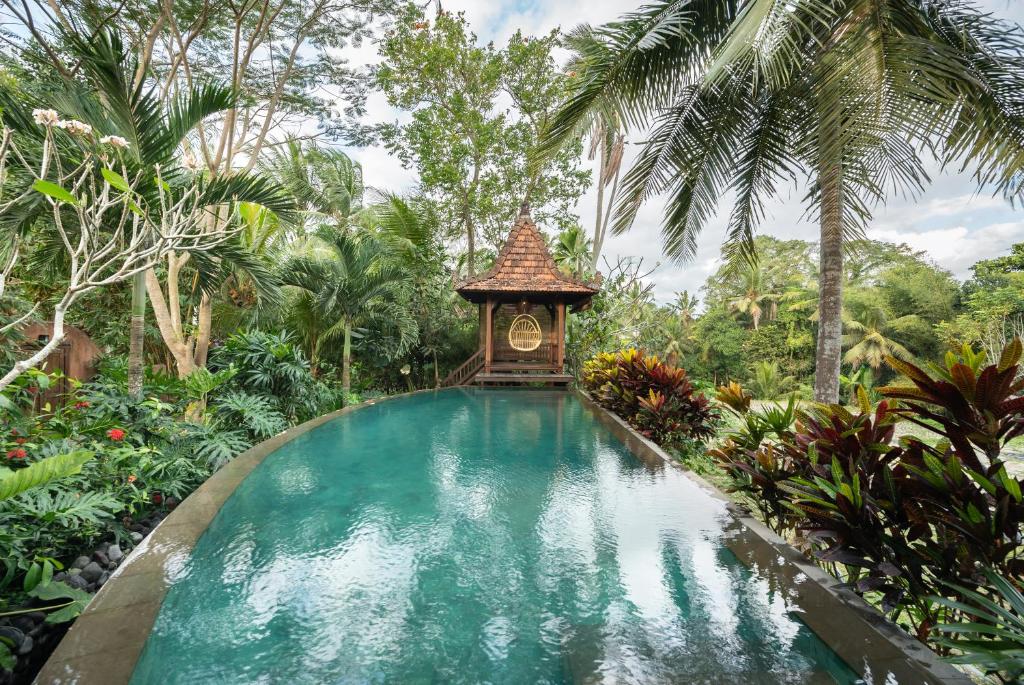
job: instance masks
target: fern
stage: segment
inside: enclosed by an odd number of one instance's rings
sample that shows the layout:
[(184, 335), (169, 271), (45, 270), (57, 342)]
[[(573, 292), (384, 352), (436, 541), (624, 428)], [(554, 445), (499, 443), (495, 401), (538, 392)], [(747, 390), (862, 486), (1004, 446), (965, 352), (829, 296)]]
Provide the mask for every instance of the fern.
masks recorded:
[(43, 459), (32, 464), (26, 468), (13, 471), (0, 472), (0, 501), (12, 498), (28, 490), (45, 485), (55, 480), (77, 474), (81, 469), (83, 464), (94, 456), (92, 452), (82, 450), (78, 450), (73, 452)]
[(239, 453), (249, 448), (252, 444), (246, 432), (242, 430), (228, 430), (205, 426), (196, 426), (191, 434), (193, 451), (196, 457), (204, 461), (212, 468), (216, 469), (228, 462)]
[(92, 525), (101, 525), (110, 521), (125, 506), (113, 495), (106, 492), (95, 492), (79, 493), (68, 491), (51, 492), (43, 490), (25, 493), (11, 501), (11, 507), (24, 516), (31, 516), (40, 524), (56, 523), (62, 526), (70, 528)]

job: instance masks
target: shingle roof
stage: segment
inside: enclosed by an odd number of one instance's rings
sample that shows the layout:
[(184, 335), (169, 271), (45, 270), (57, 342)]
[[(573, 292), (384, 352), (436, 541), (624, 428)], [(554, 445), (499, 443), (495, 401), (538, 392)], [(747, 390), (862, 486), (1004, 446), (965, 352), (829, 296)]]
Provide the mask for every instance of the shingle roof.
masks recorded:
[(468, 299), (475, 299), (470, 296), (486, 293), (561, 293), (571, 295), (576, 299), (588, 298), (599, 290), (597, 283), (588, 283), (565, 274), (557, 267), (548, 250), (545, 240), (530, 217), (528, 206), (524, 205), (503, 247), (497, 257), (493, 268), (487, 271), (465, 279), (456, 287), (457, 292)]

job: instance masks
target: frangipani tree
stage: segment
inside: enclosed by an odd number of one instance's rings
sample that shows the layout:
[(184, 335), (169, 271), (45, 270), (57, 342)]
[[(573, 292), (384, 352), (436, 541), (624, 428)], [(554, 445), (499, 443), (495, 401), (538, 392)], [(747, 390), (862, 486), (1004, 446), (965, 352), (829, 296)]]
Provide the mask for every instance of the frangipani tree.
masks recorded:
[(729, 219), (729, 244), (752, 260), (752, 237), (764, 213), (764, 203), (786, 186), (807, 178), (807, 211), (820, 225), (819, 316), (815, 395), (819, 401), (837, 402), (841, 356), (843, 253), (845, 239), (861, 234), (874, 206), (894, 191), (917, 192), (928, 182), (924, 158), (933, 152), (943, 162), (959, 162), (972, 169), (979, 183), (1013, 198), (1021, 192), (1020, 174), (1024, 166), (1024, 35), (1019, 28), (978, 10), (971, 1), (931, 2), (923, 0), (664, 0), (646, 6), (603, 28), (579, 28), (593, 39), (578, 42), (580, 72), (574, 92), (548, 130), (545, 145), (549, 151), (576, 137), (595, 109), (613, 105), (627, 127), (652, 130), (634, 166), (624, 178), (613, 231), (625, 231), (644, 202), (661, 194), (667, 198), (663, 232), (666, 254), (679, 260), (694, 256), (697, 235), (715, 214), (721, 198), (731, 191), (736, 200)]
[[(132, 175), (124, 159), (130, 142), (119, 135), (96, 136), (91, 126), (77, 120), (63, 120), (55, 110), (36, 109), (28, 119), (20, 110), (3, 113), (12, 123), (0, 129), (0, 225), (4, 232), (0, 297), (20, 261), (23, 236), (18, 230), (20, 217), (32, 217), (47, 224), (43, 231), (55, 233), (55, 239), (63, 248), (64, 290), (52, 308), (53, 333), (42, 347), (7, 370), (0, 379), (1, 391), (27, 370), (42, 363), (65, 338), (65, 314), (82, 295), (150, 270), (171, 250), (193, 255), (207, 253), (233, 238), (235, 229), (228, 225), (212, 233), (206, 220), (210, 212), (230, 201), (229, 187), (197, 178), (175, 188), (166, 182), (156, 166), (155, 196), (148, 197), (137, 190), (143, 184), (138, 174)], [(70, 148), (75, 163), (69, 167), (65, 155)]]

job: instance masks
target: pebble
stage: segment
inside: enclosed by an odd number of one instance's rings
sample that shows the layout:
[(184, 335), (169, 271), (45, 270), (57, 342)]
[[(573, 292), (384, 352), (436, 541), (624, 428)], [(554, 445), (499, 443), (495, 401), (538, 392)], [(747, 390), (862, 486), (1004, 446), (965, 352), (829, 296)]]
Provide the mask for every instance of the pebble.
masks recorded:
[(109, 571), (104, 572), (96, 582), (97, 587), (102, 587), (107, 581), (111, 575)]
[(66, 583), (69, 586), (77, 589), (84, 590), (88, 587), (89, 583), (81, 574), (77, 574), (69, 577)]
[(82, 569), (81, 576), (89, 583), (95, 582), (103, 574), (103, 566), (96, 562), (92, 562)]
[(114, 544), (110, 546), (107, 550), (106, 554), (111, 562), (118, 562), (122, 559), (124, 555), (119, 545)]
[(68, 576), (75, 576), (80, 574), (82, 569), (78, 568), (70, 568), (68, 572)]
[(65, 580), (68, 576), (68, 572), (60, 571), (62, 572), (54, 573), (53, 580), (59, 582)]
[(18, 649), (17, 652), (20, 655), (25, 655), (29, 653), (32, 649), (34, 644), (33, 638), (29, 636), (25, 636)]
[(0, 626), (0, 636), (7, 638), (14, 643), (15, 647), (19, 647), (27, 637), (22, 630), (12, 626)]
[(71, 568), (74, 569), (82, 569), (90, 563), (90, 558), (87, 556), (80, 556), (72, 563)]
[(133, 530), (130, 534), (131, 541), (136, 544), (142, 541), (143, 537), (144, 537), (142, 533)]
[(110, 561), (110, 560), (107, 554), (103, 552), (98, 550), (93, 555), (93, 557), (97, 563), (98, 563), (102, 566), (106, 566)]

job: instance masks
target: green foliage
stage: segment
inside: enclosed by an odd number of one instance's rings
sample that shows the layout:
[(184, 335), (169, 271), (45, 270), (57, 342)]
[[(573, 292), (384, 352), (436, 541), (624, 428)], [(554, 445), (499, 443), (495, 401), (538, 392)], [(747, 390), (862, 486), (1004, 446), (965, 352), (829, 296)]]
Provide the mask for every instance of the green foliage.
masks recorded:
[(12, 498), (33, 488), (39, 487), (59, 479), (76, 474), (81, 470), (83, 464), (94, 456), (91, 452), (84, 450), (77, 450), (71, 453), (45, 458), (26, 467), (13, 471), (4, 467), (0, 467), (0, 501)]
[[(563, 96), (567, 77), (558, 70), (551, 52), (558, 41), (557, 31), (537, 38), (515, 33), (503, 49), (479, 42), (462, 13), (441, 12), (430, 16), (412, 3), (401, 7), (393, 27), (381, 41), (382, 62), (376, 71), (376, 81), (392, 106), (411, 112), (408, 124), (382, 124), (377, 130), (390, 151), (408, 167), (416, 169), (421, 189), (437, 206), (443, 225), (466, 240), (471, 254), (479, 235), (496, 248), (504, 237), (525, 195), (538, 222), (562, 230), (576, 223), (575, 206), (588, 184), (589, 173), (579, 170), (580, 143), (575, 143), (542, 163), (531, 166), (531, 154), (540, 133)], [(511, 107), (498, 106), (502, 95), (511, 99)]]
[(963, 600), (952, 600), (945, 597), (932, 597), (933, 602), (959, 613), (965, 620), (955, 623), (944, 623), (934, 627), (939, 636), (934, 642), (955, 652), (955, 656), (948, 658), (951, 663), (974, 665), (989, 674), (998, 676), (1003, 682), (1018, 682), (1024, 675), (1024, 597), (1013, 581), (986, 568), (983, 571), (989, 589), (990, 597), (972, 589), (954, 584), (947, 584)]
[[(713, 454), (734, 478), (736, 488), (751, 497), (768, 523), (780, 532), (797, 530), (810, 541), (815, 557), (896, 619), (909, 625), (918, 638), (925, 641), (938, 621), (956, 619), (949, 602), (936, 603), (931, 596), (942, 596), (959, 603), (967, 596), (950, 590), (953, 586), (978, 587), (977, 563), (1014, 579), (1024, 574), (1024, 565), (1018, 557), (1024, 520), (1024, 481), (1009, 475), (1000, 454), (1007, 442), (1024, 432), (1024, 381), (1017, 380), (1022, 345), (1017, 339), (1004, 349), (997, 364), (986, 364), (985, 355), (966, 348), (929, 371), (889, 356), (888, 362), (913, 384), (880, 388), (886, 399), (874, 407), (862, 386), (856, 386), (856, 409), (819, 405), (796, 412), (797, 422), (792, 427), (793, 407), (776, 409), (770, 423), (749, 410), (749, 398), (737, 385), (722, 389), (719, 397), (743, 422)], [(895, 424), (905, 419), (938, 436), (936, 445), (913, 436), (894, 442)]]
[(693, 442), (705, 440), (712, 435), (717, 417), (705, 396), (696, 393), (684, 370), (667, 364), (636, 349), (629, 349), (616, 353), (602, 353), (584, 364), (582, 384), (598, 403), (622, 417), (642, 434), (661, 445), (689, 448)]
[(782, 376), (779, 366), (776, 362), (758, 362), (753, 365), (748, 385), (756, 397), (763, 399), (775, 399), (792, 388), (795, 382), (794, 376)]

